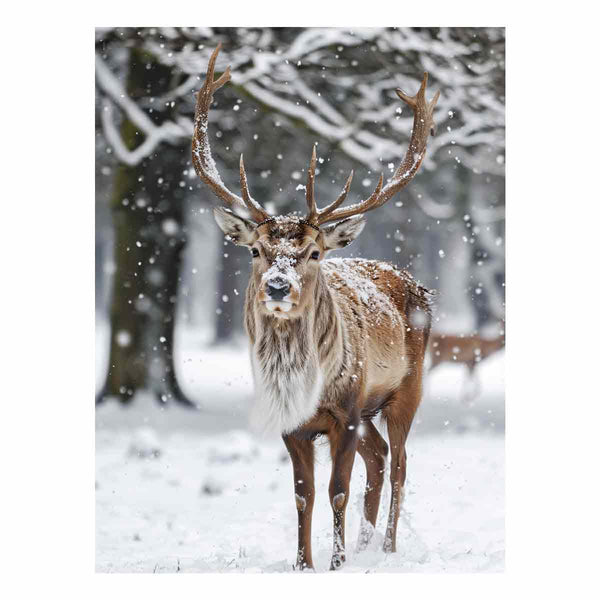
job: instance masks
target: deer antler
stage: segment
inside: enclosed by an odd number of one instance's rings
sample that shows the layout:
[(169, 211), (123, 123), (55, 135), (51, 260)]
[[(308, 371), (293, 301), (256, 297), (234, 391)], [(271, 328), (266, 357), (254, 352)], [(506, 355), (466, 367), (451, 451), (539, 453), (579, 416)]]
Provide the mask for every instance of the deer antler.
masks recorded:
[(201, 180), (208, 185), (217, 196), (231, 209), (237, 208), (248, 211), (253, 219), (259, 222), (269, 218), (268, 213), (251, 197), (248, 187), (242, 157), (240, 157), (240, 176), (243, 199), (229, 190), (224, 184), (218, 172), (211, 152), (208, 134), (208, 115), (214, 92), (221, 87), (231, 79), (230, 69), (229, 65), (225, 71), (218, 79), (214, 81), (214, 72), (217, 56), (221, 47), (221, 43), (219, 43), (210, 57), (205, 81), (197, 96), (192, 147), (192, 158), (195, 169)]
[(306, 194), (306, 199), (308, 207), (308, 212), (305, 220), (311, 223), (318, 224), (322, 218), (334, 211), (345, 199), (349, 190), (353, 176), (353, 171), (351, 171), (343, 190), (335, 201), (322, 210), (317, 209), (314, 193), (314, 189), (316, 162), (316, 146), (313, 146), (313, 151), (307, 177)]
[(376, 189), (367, 199), (355, 204), (342, 208), (338, 208), (346, 198), (352, 178), (352, 171), (340, 196), (332, 203), (320, 212), (316, 207), (314, 196), (314, 170), (316, 159), (313, 148), (313, 158), (310, 165), (306, 196), (309, 210), (306, 220), (316, 225), (321, 225), (328, 222), (342, 219), (369, 211), (383, 205), (411, 180), (419, 169), (425, 155), (427, 141), (430, 132), (434, 133), (433, 111), (440, 95), (439, 90), (430, 103), (426, 101), (425, 93), (428, 79), (428, 75), (425, 71), (420, 88), (416, 95), (411, 97), (407, 95), (399, 89), (396, 90), (397, 96), (412, 108), (414, 113), (413, 130), (407, 151), (400, 165), (389, 182), (383, 188), (383, 175), (381, 175)]

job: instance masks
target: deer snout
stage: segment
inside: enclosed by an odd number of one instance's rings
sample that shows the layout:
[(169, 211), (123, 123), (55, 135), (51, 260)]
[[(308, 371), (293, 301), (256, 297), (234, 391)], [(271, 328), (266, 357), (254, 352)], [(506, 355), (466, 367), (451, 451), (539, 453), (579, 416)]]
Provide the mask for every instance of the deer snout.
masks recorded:
[(282, 300), (289, 294), (290, 288), (290, 284), (282, 278), (278, 277), (268, 280), (266, 286), (266, 291), (272, 300), (278, 301)]

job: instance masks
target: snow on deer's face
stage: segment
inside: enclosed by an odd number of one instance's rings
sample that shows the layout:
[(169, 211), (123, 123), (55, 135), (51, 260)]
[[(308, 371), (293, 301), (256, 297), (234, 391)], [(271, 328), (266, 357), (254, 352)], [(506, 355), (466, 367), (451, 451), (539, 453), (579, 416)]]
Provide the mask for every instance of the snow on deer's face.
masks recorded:
[(252, 254), (252, 279), (255, 291), (255, 302), (259, 311), (263, 314), (285, 319), (298, 318), (310, 304), (318, 274), (319, 263), (324, 252), (323, 237), (317, 229), (307, 224), (301, 218), (294, 216), (278, 216), (258, 225), (236, 215), (228, 209), (217, 208), (214, 212), (217, 223), (226, 235), (237, 244), (247, 246)]
[(251, 246), (252, 260), (252, 275), (256, 291), (256, 303), (259, 311), (277, 318), (287, 319), (299, 317), (310, 303), (313, 293), (323, 249), (319, 241), (319, 232), (296, 217), (277, 217), (257, 228), (257, 238)]

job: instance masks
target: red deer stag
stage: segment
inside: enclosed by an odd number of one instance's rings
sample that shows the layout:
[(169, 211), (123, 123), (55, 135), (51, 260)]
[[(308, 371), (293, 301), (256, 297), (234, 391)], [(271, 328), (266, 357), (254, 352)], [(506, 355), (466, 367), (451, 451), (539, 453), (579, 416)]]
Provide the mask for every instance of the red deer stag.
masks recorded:
[[(347, 246), (360, 234), (366, 222), (362, 214), (383, 205), (412, 179), (423, 161), (438, 93), (429, 104), (425, 99), (427, 73), (417, 94), (411, 97), (397, 89), (398, 96), (415, 111), (413, 129), (406, 156), (386, 186), (382, 175), (375, 190), (365, 201), (342, 207), (350, 187), (352, 172), (339, 196), (325, 208), (317, 209), (314, 191), (316, 154), (313, 148), (306, 188), (307, 216), (271, 216), (250, 196), (242, 157), (240, 161), (241, 197), (230, 191), (221, 180), (211, 154), (207, 130), (208, 114), (214, 92), (230, 80), (229, 66), (217, 80), (213, 79), (219, 44), (209, 60), (206, 79), (197, 96), (192, 160), (199, 176), (227, 206), (214, 209), (217, 224), (234, 243), (249, 247), (253, 267), (245, 298), (245, 326), (249, 337), (256, 398), (251, 417), (255, 424), (280, 433), (292, 459), (298, 523), (297, 569), (312, 568), (311, 525), (314, 500), (314, 439), (322, 434), (328, 437), (332, 461), (329, 495), (333, 514), (333, 552), (330, 569), (340, 568), (345, 560), (345, 513), (349, 497), (349, 485), (356, 449), (366, 462), (367, 480), (359, 549), (366, 547), (374, 530), (382, 489), (388, 445), (370, 420), (379, 412), (387, 424), (391, 449), (391, 503), (383, 550), (396, 551), (396, 531), (406, 473), (405, 442), (421, 396), (423, 361), (431, 323), (429, 293), (406, 272), (383, 262), (358, 259), (324, 259), (326, 252)], [(232, 212), (234, 208), (250, 219)]]

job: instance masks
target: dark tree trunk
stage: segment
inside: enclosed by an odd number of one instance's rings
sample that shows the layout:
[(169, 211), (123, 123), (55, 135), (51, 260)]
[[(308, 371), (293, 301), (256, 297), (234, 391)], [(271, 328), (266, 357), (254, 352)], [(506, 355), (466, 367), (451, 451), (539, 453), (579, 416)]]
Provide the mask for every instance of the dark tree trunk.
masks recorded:
[(219, 241), (220, 264), (218, 272), (218, 279), (216, 303), (215, 334), (215, 344), (230, 342), (235, 335), (242, 327), (243, 304), (245, 296), (249, 258), (249, 253), (247, 248), (237, 246), (231, 242), (224, 246), (222, 237)]
[[(134, 166), (119, 164), (117, 168), (111, 206), (115, 239), (114, 258), (116, 266), (110, 310), (111, 335), (108, 374), (105, 384), (97, 398), (97, 403), (107, 397), (115, 397), (124, 402), (130, 402), (137, 390), (151, 391), (160, 402), (176, 401), (189, 405), (194, 405), (181, 390), (177, 381), (173, 362), (175, 311), (184, 248), (186, 243), (185, 210), (185, 188), (180, 187), (189, 147), (162, 145), (158, 152)], [(151, 56), (132, 48), (130, 57), (127, 87), (131, 97), (159, 95), (167, 90), (170, 82), (170, 71), (154, 62)], [(123, 139), (132, 150), (142, 141), (132, 122), (124, 119), (121, 130)], [(150, 116), (159, 124), (168, 114), (155, 110)]]

